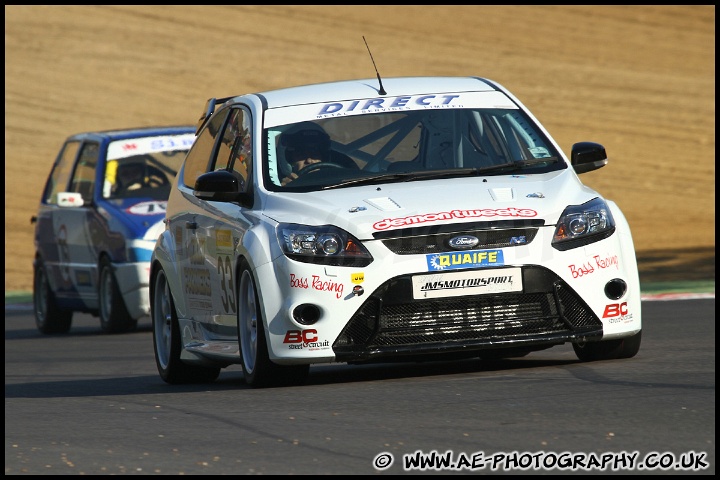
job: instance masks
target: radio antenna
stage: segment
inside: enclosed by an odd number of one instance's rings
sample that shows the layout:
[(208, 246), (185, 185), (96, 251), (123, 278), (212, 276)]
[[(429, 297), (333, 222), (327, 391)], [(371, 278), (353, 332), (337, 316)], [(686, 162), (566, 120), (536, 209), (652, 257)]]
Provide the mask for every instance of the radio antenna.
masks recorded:
[(381, 78), (375, 63), (373, 57), (366, 40), (365, 39), (364, 34), (363, 37), (362, 37), (364, 41), (374, 67), (376, 71), (377, 78), (379, 83), (379, 92), (377, 92), (381, 95), (385, 95), (387, 94), (383, 87)]

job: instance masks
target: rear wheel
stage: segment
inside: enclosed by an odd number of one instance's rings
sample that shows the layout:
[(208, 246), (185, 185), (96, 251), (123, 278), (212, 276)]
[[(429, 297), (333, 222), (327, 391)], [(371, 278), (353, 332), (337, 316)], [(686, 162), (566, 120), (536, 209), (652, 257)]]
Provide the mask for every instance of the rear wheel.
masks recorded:
[(135, 330), (137, 326), (137, 319), (131, 318), (126, 306), (113, 272), (111, 263), (107, 257), (103, 257), (100, 263), (99, 283), (98, 288), (99, 314), (102, 329), (107, 332), (112, 333), (126, 332)]
[(71, 327), (73, 311), (59, 308), (56, 303), (55, 296), (50, 287), (46, 271), (42, 262), (38, 259), (34, 271), (33, 294), (33, 303), (36, 326), (39, 331), (44, 334), (67, 333)]
[(304, 382), (309, 372), (309, 365), (300, 365), (286, 366), (273, 363), (269, 358), (267, 342), (265, 335), (258, 296), (255, 287), (254, 280), (246, 264), (240, 276), (240, 281), (238, 287), (238, 332), (243, 372), (247, 384), (253, 387), (265, 387), (289, 385), (298, 385)]
[(219, 376), (220, 368), (210, 368), (186, 364), (180, 358), (182, 350), (182, 345), (177, 314), (164, 270), (159, 269), (155, 277), (154, 288), (151, 289), (151, 314), (153, 329), (153, 339), (156, 363), (158, 371), (162, 379), (168, 384), (203, 383), (212, 382)]
[(578, 358), (582, 361), (593, 361), (619, 359), (634, 357), (638, 352), (640, 347), (642, 330), (636, 334), (629, 337), (618, 339), (594, 342), (578, 343), (573, 343), (573, 348)]

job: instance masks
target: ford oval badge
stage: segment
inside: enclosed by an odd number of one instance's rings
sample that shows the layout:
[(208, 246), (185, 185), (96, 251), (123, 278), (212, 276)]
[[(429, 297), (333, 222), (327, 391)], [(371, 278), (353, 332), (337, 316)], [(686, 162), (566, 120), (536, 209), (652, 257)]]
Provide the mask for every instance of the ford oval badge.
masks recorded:
[(451, 238), (448, 242), (448, 245), (452, 248), (458, 250), (463, 250), (472, 248), (479, 244), (479, 238), (469, 235), (462, 235)]

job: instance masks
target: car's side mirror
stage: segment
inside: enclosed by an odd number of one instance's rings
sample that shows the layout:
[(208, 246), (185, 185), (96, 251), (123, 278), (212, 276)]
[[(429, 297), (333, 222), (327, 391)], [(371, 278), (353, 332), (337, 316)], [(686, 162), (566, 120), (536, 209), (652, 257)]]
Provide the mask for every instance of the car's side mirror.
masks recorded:
[(245, 189), (244, 182), (242, 178), (239, 174), (225, 170), (218, 171), (210, 172), (200, 175), (196, 181), (193, 192), (196, 197), (203, 200), (227, 202), (237, 202), (242, 206), (250, 208), (253, 203), (253, 194)]
[(59, 192), (57, 195), (57, 205), (60, 207), (80, 207), (84, 205), (84, 201), (81, 193), (73, 192)]
[(600, 144), (592, 142), (579, 142), (572, 145), (571, 158), (571, 164), (577, 174), (580, 174), (596, 170), (608, 164), (608, 160), (607, 155), (604, 147)]

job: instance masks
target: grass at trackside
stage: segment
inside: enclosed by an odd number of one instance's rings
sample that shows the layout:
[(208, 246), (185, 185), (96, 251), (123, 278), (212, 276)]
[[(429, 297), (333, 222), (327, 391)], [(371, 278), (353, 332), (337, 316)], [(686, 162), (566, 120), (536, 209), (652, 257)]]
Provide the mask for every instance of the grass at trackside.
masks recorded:
[(5, 291), (5, 302), (7, 306), (7, 304), (32, 303), (32, 292), (14, 291)]
[[(679, 293), (715, 293), (715, 281), (689, 281), (687, 282), (660, 282), (641, 284), (641, 290), (642, 294)], [(7, 291), (5, 294), (5, 303), (9, 304), (32, 303), (32, 292), (16, 291)]]
[(641, 284), (641, 293), (646, 294), (671, 293), (715, 293), (715, 281), (687, 281), (685, 282), (660, 282)]

